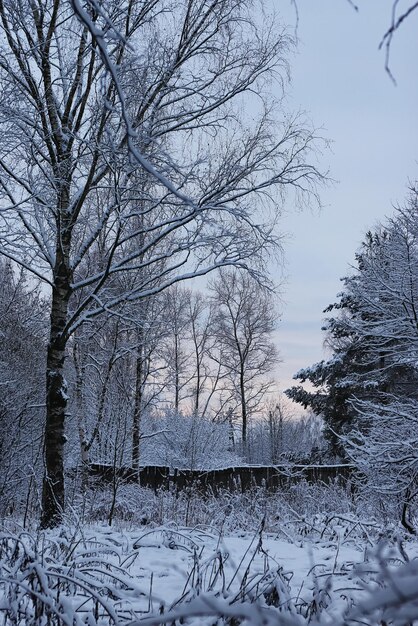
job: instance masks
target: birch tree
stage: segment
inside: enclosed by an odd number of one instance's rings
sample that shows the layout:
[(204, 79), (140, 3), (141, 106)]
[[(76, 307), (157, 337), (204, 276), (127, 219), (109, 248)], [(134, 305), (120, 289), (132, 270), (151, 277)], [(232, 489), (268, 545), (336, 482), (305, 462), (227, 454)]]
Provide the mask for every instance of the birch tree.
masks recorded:
[[(256, 261), (278, 244), (274, 227), (283, 193), (292, 187), (301, 202), (316, 192), (316, 184), (322, 177), (311, 158), (318, 139), (301, 115), (285, 115), (271, 97), (266, 97), (267, 85), (275, 77), (285, 82), (287, 73), (286, 54), (291, 41), (278, 24), (258, 27), (256, 3), (233, 0), (189, 0), (172, 5), (161, 0), (89, 2), (85, 5), (67, 0), (0, 0), (0, 16), (3, 34), (0, 52), (0, 190), (0, 253), (28, 270), (46, 285), (50, 294), (50, 324), (46, 372), (45, 473), (42, 502), (42, 527), (59, 524), (65, 507), (64, 470), (65, 419), (68, 399), (64, 370), (68, 341), (79, 327), (105, 312), (121, 315), (123, 307), (193, 275), (202, 275), (217, 267), (236, 265), (255, 271)], [(126, 289), (115, 289), (114, 279), (135, 272), (135, 279), (126, 280)], [(258, 102), (253, 115), (243, 115), (243, 101)], [(90, 262), (98, 251), (99, 265)], [(143, 172), (146, 183), (137, 183)]]

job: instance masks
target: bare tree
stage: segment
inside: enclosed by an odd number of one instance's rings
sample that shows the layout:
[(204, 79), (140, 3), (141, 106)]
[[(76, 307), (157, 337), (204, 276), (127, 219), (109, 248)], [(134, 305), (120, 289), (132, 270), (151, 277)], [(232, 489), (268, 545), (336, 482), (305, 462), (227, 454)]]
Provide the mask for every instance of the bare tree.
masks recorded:
[[(286, 34), (274, 25), (259, 29), (250, 3), (233, 0), (192, 0), (169, 9), (159, 0), (141, 2), (109, 0), (104, 8), (89, 2), (79, 23), (80, 3), (66, 0), (0, 1), (3, 36), (0, 53), (0, 125), (3, 139), (0, 151), (0, 252), (29, 270), (50, 288), (50, 332), (47, 352), (45, 450), (42, 526), (59, 524), (64, 508), (64, 454), (67, 393), (64, 369), (68, 340), (79, 326), (105, 312), (120, 313), (124, 305), (149, 296), (182, 279), (228, 265), (247, 267), (278, 243), (273, 226), (279, 197), (288, 188), (294, 188), (301, 199), (314, 192), (321, 173), (307, 160), (318, 139), (300, 115), (277, 117), (274, 102), (261, 98), (272, 75), (286, 76), (285, 54), (290, 43)], [(244, 97), (250, 98), (258, 90), (262, 103), (254, 121), (239, 115)], [(115, 288), (115, 278), (135, 271), (135, 279), (126, 281), (126, 289)], [(101, 44), (114, 27), (122, 35), (106, 47)], [(139, 163), (153, 183), (138, 183)], [(272, 211), (263, 219), (256, 207)], [(147, 153), (155, 165), (140, 156)], [(99, 264), (90, 263), (96, 252)]]
[(200, 292), (192, 292), (189, 302), (189, 308), (188, 313), (190, 322), (191, 340), (193, 355), (192, 380), (193, 402), (192, 411), (194, 415), (205, 415), (219, 382), (219, 376), (213, 373), (211, 369), (210, 354), (211, 348), (216, 340), (213, 332), (213, 324), (212, 322), (213, 310), (204, 294)]
[(210, 284), (213, 302), (217, 310), (215, 314), (215, 326), (220, 348), (220, 359), (228, 375), (232, 396), (239, 403), (242, 428), (242, 440), (245, 448), (247, 438), (248, 420), (257, 410), (273, 383), (272, 371), (278, 360), (277, 350), (273, 341), (272, 334), (276, 327), (277, 315), (271, 293), (248, 275), (238, 271), (224, 270)]
[(142, 426), (143, 416), (147, 414), (159, 399), (166, 387), (164, 376), (166, 368), (162, 360), (163, 342), (167, 334), (166, 315), (164, 301), (160, 296), (141, 301), (137, 311), (137, 319), (133, 329), (134, 337), (135, 372), (134, 376), (135, 386), (133, 391), (134, 401), (132, 432), (132, 467), (138, 471), (140, 460), (140, 443), (144, 435)]
[(191, 380), (190, 367), (191, 351), (189, 331), (189, 321), (188, 310), (191, 297), (191, 290), (175, 285), (164, 293), (166, 334), (161, 351), (165, 367), (167, 397), (172, 397), (172, 405), (175, 413), (179, 412), (181, 403), (190, 397), (189, 385)]

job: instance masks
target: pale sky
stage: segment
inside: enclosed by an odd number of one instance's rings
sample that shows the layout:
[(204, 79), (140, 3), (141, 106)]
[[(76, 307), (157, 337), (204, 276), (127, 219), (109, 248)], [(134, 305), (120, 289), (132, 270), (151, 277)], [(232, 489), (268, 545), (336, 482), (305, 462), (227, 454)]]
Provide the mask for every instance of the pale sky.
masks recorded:
[[(384, 69), (384, 53), (378, 50), (378, 44), (390, 21), (391, 0), (356, 0), (360, 10), (356, 13), (346, 0), (298, 0), (299, 16), (299, 47), (297, 56), (292, 60), (291, 106), (307, 110), (317, 127), (323, 127), (323, 134), (333, 142), (332, 151), (322, 156), (322, 165), (338, 183), (322, 192), (323, 209), (321, 213), (294, 213), (289, 206), (289, 214), (282, 220), (282, 227), (289, 235), (285, 245), (288, 280), (283, 293), (282, 320), (278, 334), (278, 344), (283, 361), (278, 370), (280, 388), (292, 385), (292, 373), (323, 358), (321, 325), (324, 317), (323, 309), (334, 300), (341, 289), (339, 278), (350, 271), (349, 266), (366, 230), (391, 213), (394, 204), (403, 202), (407, 194), (408, 182), (418, 178), (418, 85), (416, 64), (418, 57), (418, 13), (412, 15), (395, 37), (391, 57), (391, 67), (398, 84), (393, 85)], [(290, 0), (280, 0), (280, 10), (286, 23), (294, 23), (295, 17)], [(265, 0), (272, 3), (279, 0)]]

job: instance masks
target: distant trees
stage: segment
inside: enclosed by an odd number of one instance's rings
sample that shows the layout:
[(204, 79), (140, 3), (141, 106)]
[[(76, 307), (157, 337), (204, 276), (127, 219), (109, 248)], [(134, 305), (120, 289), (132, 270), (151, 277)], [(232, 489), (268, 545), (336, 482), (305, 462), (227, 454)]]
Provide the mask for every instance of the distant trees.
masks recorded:
[(266, 404), (259, 418), (250, 423), (248, 433), (247, 458), (252, 463), (270, 465), (278, 465), (285, 466), (294, 463), (320, 463), (324, 456), (326, 446), (324, 441), (322, 420), (311, 411), (302, 416), (296, 416), (290, 403), (285, 403), (281, 397), (274, 396)]
[[(291, 187), (302, 200), (314, 192), (322, 174), (308, 160), (318, 140), (300, 115), (283, 115), (265, 89), (275, 72), (285, 78), (289, 39), (279, 26), (259, 27), (251, 3), (196, 0), (167, 8), (160, 0), (121, 3), (110, 0), (98, 11), (96, 5), (64, 0), (0, 3), (3, 36), (0, 52), (0, 126), (3, 140), (0, 149), (0, 182), (1, 196), (0, 253), (25, 268), (45, 284), (49, 291), (50, 323), (46, 365), (45, 479), (43, 487), (42, 526), (52, 526), (60, 521), (65, 504), (64, 471), (65, 417), (67, 413), (66, 358), (70, 339), (83, 324), (106, 312), (121, 316), (132, 302), (151, 296), (175, 282), (222, 266), (235, 265), (249, 268), (278, 243), (274, 228), (283, 191)], [(243, 98), (249, 99), (258, 94), (252, 117), (241, 114)], [(114, 31), (118, 33), (104, 49), (103, 40)]]
[(144, 441), (144, 459), (150, 464), (154, 463), (157, 458), (161, 464), (171, 467), (194, 470), (199, 469), (211, 469), (239, 464), (244, 462), (243, 458), (237, 454), (231, 445), (229, 434), (229, 424), (224, 421), (215, 421), (208, 416), (203, 416), (194, 413), (184, 414), (168, 409), (163, 413), (153, 418), (149, 416), (146, 431), (147, 435)]
[(214, 316), (214, 332), (219, 343), (219, 360), (225, 371), (231, 396), (238, 408), (241, 424), (243, 445), (245, 450), (247, 438), (248, 423), (252, 415), (256, 413), (261, 403), (274, 382), (273, 370), (278, 361), (278, 352), (272, 336), (277, 324), (277, 312), (272, 294), (247, 274), (230, 270), (222, 270), (210, 284), (213, 303), (216, 308)]
[(46, 329), (47, 323), (46, 310), (37, 285), (30, 282), (23, 270), (16, 272), (11, 263), (0, 258), (0, 435), (0, 516), (4, 516), (7, 509), (17, 507), (24, 502), (36, 501), (39, 473), (42, 467), (42, 438), (44, 407), (44, 380)]
[(190, 384), (193, 375), (190, 370), (191, 348), (189, 343), (191, 330), (190, 326), (191, 318), (189, 314), (190, 310), (191, 291), (175, 285), (164, 293), (164, 309), (165, 340), (163, 347), (162, 359), (164, 364), (167, 394), (171, 395), (173, 399), (173, 407), (175, 412), (179, 411), (181, 402), (186, 400), (191, 396)]

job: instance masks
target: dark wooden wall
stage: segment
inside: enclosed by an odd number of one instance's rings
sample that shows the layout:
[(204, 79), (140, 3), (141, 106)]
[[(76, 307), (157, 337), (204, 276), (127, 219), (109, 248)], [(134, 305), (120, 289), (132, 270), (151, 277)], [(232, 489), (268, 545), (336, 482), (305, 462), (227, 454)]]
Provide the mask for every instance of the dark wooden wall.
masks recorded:
[(176, 469), (160, 466), (147, 466), (140, 468), (138, 473), (127, 467), (115, 469), (111, 466), (96, 464), (90, 464), (90, 474), (107, 482), (112, 482), (116, 476), (129, 482), (138, 482), (142, 486), (156, 490), (161, 488), (182, 490), (193, 487), (204, 492), (211, 490), (215, 494), (221, 489), (246, 491), (254, 486), (261, 486), (273, 491), (294, 484), (303, 479), (311, 483), (323, 482), (328, 483), (338, 481), (342, 483), (350, 479), (353, 469), (351, 465), (294, 465), (290, 467), (270, 466), (242, 466), (206, 471)]

